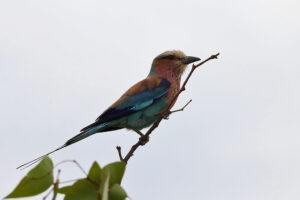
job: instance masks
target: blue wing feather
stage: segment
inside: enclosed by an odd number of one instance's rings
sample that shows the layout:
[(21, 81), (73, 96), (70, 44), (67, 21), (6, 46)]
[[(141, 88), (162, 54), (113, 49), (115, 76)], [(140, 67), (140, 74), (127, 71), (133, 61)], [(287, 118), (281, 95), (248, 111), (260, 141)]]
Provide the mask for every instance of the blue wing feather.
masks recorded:
[(151, 105), (157, 100), (161, 98), (167, 94), (170, 86), (171, 85), (169, 81), (165, 79), (162, 79), (159, 85), (150, 90), (146, 89), (143, 91), (137, 94), (132, 96), (126, 95), (123, 101), (118, 105), (114, 107), (111, 107), (98, 117), (94, 123), (82, 129), (81, 131), (85, 131), (89, 129), (104, 123), (124, 117), (143, 109), (146, 108)]

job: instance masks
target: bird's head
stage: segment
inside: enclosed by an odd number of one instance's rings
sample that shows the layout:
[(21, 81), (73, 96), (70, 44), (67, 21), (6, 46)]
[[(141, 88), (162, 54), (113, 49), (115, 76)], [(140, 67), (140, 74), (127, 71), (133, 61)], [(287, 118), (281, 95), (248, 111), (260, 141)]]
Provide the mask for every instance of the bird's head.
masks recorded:
[(167, 51), (159, 55), (153, 60), (152, 67), (150, 73), (151, 74), (158, 74), (160, 75), (171, 72), (180, 77), (185, 70), (188, 64), (201, 60), (197, 57), (187, 56), (181, 51), (177, 50), (172, 50), (174, 51)]

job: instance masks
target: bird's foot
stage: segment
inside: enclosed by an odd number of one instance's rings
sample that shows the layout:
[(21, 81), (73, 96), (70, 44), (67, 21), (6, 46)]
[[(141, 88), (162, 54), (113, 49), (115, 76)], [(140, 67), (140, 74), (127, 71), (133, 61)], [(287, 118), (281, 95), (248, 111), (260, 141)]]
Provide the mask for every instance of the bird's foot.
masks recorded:
[(161, 117), (165, 120), (169, 120), (169, 116), (163, 116)]
[(147, 135), (142, 135), (139, 139), (139, 140), (141, 143), (141, 145), (144, 145), (149, 142), (149, 136)]
[(169, 119), (170, 111), (164, 111), (160, 113), (160, 115), (163, 119), (168, 120)]

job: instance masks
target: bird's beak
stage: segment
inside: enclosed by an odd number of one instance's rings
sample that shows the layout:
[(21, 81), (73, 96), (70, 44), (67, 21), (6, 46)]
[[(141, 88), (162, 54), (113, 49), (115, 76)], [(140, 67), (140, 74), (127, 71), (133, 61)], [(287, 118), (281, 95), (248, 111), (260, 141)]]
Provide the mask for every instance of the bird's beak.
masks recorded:
[(182, 63), (184, 64), (188, 64), (201, 60), (200, 58), (191, 56), (186, 56), (186, 57), (182, 59)]

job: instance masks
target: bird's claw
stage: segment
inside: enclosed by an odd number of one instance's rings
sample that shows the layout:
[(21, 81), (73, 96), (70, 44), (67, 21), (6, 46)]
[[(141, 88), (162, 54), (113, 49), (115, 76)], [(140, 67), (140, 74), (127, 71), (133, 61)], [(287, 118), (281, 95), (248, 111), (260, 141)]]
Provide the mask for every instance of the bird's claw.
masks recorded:
[(169, 116), (163, 116), (161, 117), (165, 120), (168, 120), (169, 118)]
[(161, 117), (165, 120), (168, 120), (169, 118), (170, 112), (168, 112), (164, 111), (166, 112), (162, 112), (160, 113)]

